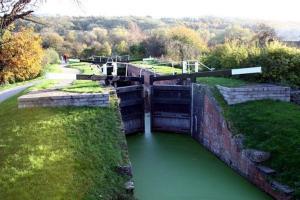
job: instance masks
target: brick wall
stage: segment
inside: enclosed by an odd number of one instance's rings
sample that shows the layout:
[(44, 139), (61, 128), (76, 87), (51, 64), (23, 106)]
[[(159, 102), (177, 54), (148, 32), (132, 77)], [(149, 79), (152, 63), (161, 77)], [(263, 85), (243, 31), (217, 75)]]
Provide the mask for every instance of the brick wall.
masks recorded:
[(296, 104), (300, 105), (300, 90), (296, 90), (298, 91), (291, 91), (291, 102), (296, 103)]
[[(160, 76), (160, 74), (154, 73), (151, 71), (147, 69), (140, 68), (137, 66), (130, 64), (128, 66), (128, 76), (135, 76), (139, 77), (141, 73), (143, 76), (144, 74), (144, 79), (145, 85), (149, 85), (150, 81), (150, 75), (153, 75)], [(176, 85), (177, 81), (178, 80), (167, 80), (165, 81), (159, 81), (155, 82), (155, 85)]]
[(292, 190), (288, 187), (277, 182), (271, 180), (268, 174), (275, 171), (265, 166), (261, 166), (258, 162), (254, 162), (249, 156), (249, 150), (243, 148), (243, 144), (242, 135), (233, 135), (227, 123), (222, 114), (222, 110), (209, 90), (201, 88), (202, 91), (205, 91), (205, 94), (199, 97), (203, 102), (203, 107), (201, 123), (198, 124), (198, 132), (192, 136), (201, 144), (202, 144), (219, 158), (236, 171), (258, 187), (273, 197), (273, 198), (283, 200), (292, 199)]
[(284, 87), (273, 85), (268, 85), (263, 84), (259, 85), (255, 85), (236, 88), (231, 88), (220, 86), (218, 85), (217, 87), (227, 103), (230, 105), (250, 101), (268, 99), (284, 101), (289, 102), (290, 100), (290, 88), (288, 87)]
[(50, 107), (73, 106), (80, 106), (103, 107), (108, 107), (109, 105), (109, 92), (101, 94), (100, 93), (90, 94), (85, 93), (81, 94), (77, 93), (70, 93), (58, 91), (41, 91), (39, 92), (33, 92), (22, 96), (18, 98), (18, 104), (19, 108), (40, 107)]

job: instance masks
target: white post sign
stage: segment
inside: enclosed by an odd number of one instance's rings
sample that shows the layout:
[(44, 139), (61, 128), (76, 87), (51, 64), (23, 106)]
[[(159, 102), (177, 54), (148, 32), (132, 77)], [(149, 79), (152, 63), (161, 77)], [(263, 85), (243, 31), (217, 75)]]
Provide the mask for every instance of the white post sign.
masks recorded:
[(187, 61), (183, 61), (183, 66), (182, 73), (187, 73)]
[(249, 74), (258, 73), (262, 73), (262, 68), (260, 67), (253, 67), (249, 68), (245, 68), (237, 69), (232, 69), (231, 72), (232, 75), (236, 75)]

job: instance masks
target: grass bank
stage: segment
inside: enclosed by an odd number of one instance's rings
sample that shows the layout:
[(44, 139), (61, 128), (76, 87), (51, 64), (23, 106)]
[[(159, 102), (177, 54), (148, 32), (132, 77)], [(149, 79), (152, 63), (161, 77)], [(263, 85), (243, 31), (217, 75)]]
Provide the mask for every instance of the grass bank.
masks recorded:
[(61, 64), (48, 64), (44, 67), (43, 71), (44, 75), (46, 73), (62, 73), (63, 71), (60, 65)]
[(83, 80), (75, 80), (71, 85), (66, 87), (61, 90), (64, 91), (68, 92), (85, 93), (101, 93), (108, 90), (108, 89), (103, 86), (100, 85), (99, 82), (95, 81)]
[(174, 74), (172, 73), (181, 74), (182, 72), (182, 70), (177, 68), (174, 68), (170, 66), (157, 64), (158, 63), (145, 63), (141, 61), (138, 61), (131, 63), (138, 67), (148, 69), (156, 73), (161, 74)]
[(226, 103), (214, 85), (220, 85), (232, 87), (244, 85), (247, 83), (238, 79), (216, 78), (202, 78), (198, 80), (211, 86), (217, 100), (223, 109), (225, 118), (232, 123), (234, 133), (242, 133), (245, 137), (245, 142), (246, 148), (253, 148), (269, 152), (272, 154), (271, 159), (264, 164), (276, 170), (277, 172), (275, 179), (288, 185), (295, 189), (297, 198), (300, 198), (300, 119), (300, 106), (291, 103), (269, 100), (255, 101), (229, 106)]
[(34, 81), (41, 80), (42, 78), (40, 77), (32, 80), (20, 82), (9, 84), (5, 84), (1, 85), (0, 83), (0, 92), (6, 90), (20, 86), (21, 86), (25, 85)]
[(245, 81), (240, 79), (227, 78), (221, 77), (201, 77), (197, 78), (197, 83), (205, 84), (209, 86), (213, 87), (217, 85), (219, 85), (227, 87), (237, 87), (244, 86), (249, 83)]
[(0, 199), (28, 200), (35, 199), (51, 200), (56, 199), (128, 199), (124, 193), (123, 186), (125, 179), (117, 173), (115, 167), (125, 162), (122, 155), (124, 152), (121, 147), (124, 142), (124, 137), (120, 132), (120, 121), (115, 104), (113, 104), (108, 108), (90, 108), (86, 107), (80, 108), (67, 107), (63, 108), (43, 108), (21, 109), (17, 109), (17, 96), (0, 104)]
[(92, 75), (90, 74), (100, 75), (100, 70), (95, 67), (92, 67), (90, 63), (78, 62), (70, 62), (68, 65), (68, 67), (72, 68), (77, 69), (79, 70), (81, 74), (88, 74)]
[(61, 73), (62, 71), (60, 64), (47, 64), (43, 69), (41, 73), (41, 76), (31, 80), (19, 82), (15, 83), (7, 84), (0, 85), (0, 91), (2, 91), (13, 88), (15, 87), (24, 85), (32, 82), (35, 81), (44, 79), (44, 75), (47, 73)]

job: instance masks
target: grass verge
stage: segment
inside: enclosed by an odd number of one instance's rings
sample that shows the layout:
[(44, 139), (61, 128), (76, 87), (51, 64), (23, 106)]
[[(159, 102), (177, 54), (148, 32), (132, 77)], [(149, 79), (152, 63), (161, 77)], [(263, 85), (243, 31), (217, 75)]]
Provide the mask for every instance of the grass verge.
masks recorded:
[(244, 82), (236, 79), (214, 78), (203, 78), (200, 82), (208, 83), (212, 88), (215, 97), (223, 109), (224, 116), (232, 125), (233, 132), (236, 134), (241, 132), (245, 137), (245, 142), (246, 148), (252, 148), (266, 151), (271, 153), (271, 159), (264, 164), (276, 170), (277, 172), (275, 179), (288, 185), (294, 188), (297, 199), (300, 197), (300, 119), (300, 106), (291, 103), (269, 100), (255, 101), (229, 106), (228, 106), (218, 90), (214, 86), (218, 84), (226, 86), (233, 87), (246, 84)]
[(99, 84), (99, 83), (95, 81), (83, 80), (77, 80), (73, 82), (72, 85), (66, 87), (61, 90), (64, 91), (69, 92), (84, 93), (101, 93), (107, 90)]
[(150, 64), (145, 64), (144, 62), (136, 61), (138, 62), (133, 62), (134, 65), (141, 68), (145, 68), (150, 70), (156, 73), (161, 74), (174, 74), (172, 73), (181, 74), (182, 72), (182, 70), (177, 68), (175, 68), (168, 66), (164, 65), (154, 64), (148, 63)]
[(61, 73), (63, 72), (60, 66), (60, 64), (49, 64), (45, 66), (43, 72), (44, 73)]
[(205, 84), (211, 86), (219, 85), (227, 87), (238, 87), (246, 85), (247, 83), (246, 81), (239, 79), (228, 78), (220, 77), (201, 77), (197, 78), (197, 83)]
[(62, 71), (62, 69), (61, 69), (59, 64), (50, 64), (45, 66), (42, 72), (42, 74), (41, 76), (31, 80), (25, 81), (9, 84), (0, 85), (0, 91), (1, 91), (13, 88), (19, 86), (26, 85), (24, 84), (30, 83), (34, 81), (40, 80), (44, 79), (43, 74), (48, 73), (61, 73)]
[(35, 91), (49, 89), (53, 88), (58, 82), (57, 80), (42, 80), (41, 82), (29, 88), (28, 91)]
[(113, 104), (108, 108), (75, 108), (71, 107), (59, 108), (43, 108), (21, 109), (17, 109), (17, 96), (16, 96), (0, 104), (0, 199), (28, 200), (35, 199), (92, 199), (125, 199), (130, 198), (125, 196), (123, 189), (124, 178), (116, 172), (115, 167), (123, 163), (121, 144), (125, 141), (124, 137), (120, 132), (120, 121), (115, 104)]
[(92, 75), (90, 74), (100, 75), (100, 70), (94, 67), (91, 67), (91, 64), (82, 62), (71, 62), (73, 63), (69, 63), (68, 67), (72, 68), (77, 69), (79, 70), (81, 74), (88, 74)]
[(0, 83), (0, 92), (6, 90), (19, 86), (22, 86), (29, 83), (39, 80), (43, 79), (43, 77), (39, 77), (28, 81), (19, 82), (10, 84), (6, 84), (2, 85)]

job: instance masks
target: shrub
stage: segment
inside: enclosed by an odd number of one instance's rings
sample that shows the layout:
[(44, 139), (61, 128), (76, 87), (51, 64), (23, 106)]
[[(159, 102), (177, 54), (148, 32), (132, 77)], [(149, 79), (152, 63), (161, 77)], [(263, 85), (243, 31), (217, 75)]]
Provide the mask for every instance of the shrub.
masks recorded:
[(43, 57), (43, 50), (41, 46), (41, 38), (35, 34), (34, 34), (32, 29), (24, 29), (19, 32), (13, 33), (6, 31), (3, 37), (3, 44), (0, 49), (0, 83), (5, 83), (9, 82), (22, 81), (34, 78), (39, 75), (41, 69), (41, 65)]
[(59, 55), (54, 49), (50, 48), (48, 50), (47, 48), (44, 52), (43, 64), (45, 65), (48, 64), (58, 64), (60, 61)]
[(140, 59), (145, 57), (146, 51), (145, 47), (144, 47), (143, 43), (139, 43), (141, 44), (135, 44), (131, 46), (130, 46), (129, 50), (131, 58), (136, 59)]
[(206, 65), (207, 65), (213, 68), (220, 69), (229, 68), (233, 68), (249, 66), (251, 58), (256, 56), (260, 51), (259, 49), (253, 46), (249, 46), (241, 44), (239, 44), (236, 42), (226, 42), (225, 44), (219, 45), (212, 49), (209, 54), (206, 55), (203, 59)]
[[(237, 42), (229, 42), (217, 46), (209, 52), (206, 56), (202, 58), (204, 63), (209, 66), (217, 69), (247, 67), (261, 66), (264, 72), (260, 75), (251, 75), (252, 79), (255, 79), (255, 81), (264, 82), (272, 82), (279, 83), (296, 87), (300, 87), (300, 50), (294, 47), (289, 47), (279, 42), (275, 42), (268, 44), (264, 47), (260, 48), (254, 45), (250, 46), (236, 43)], [(248, 78), (250, 76), (244, 76)]]
[(278, 42), (274, 42), (274, 43), (267, 45), (261, 52), (260, 56), (258, 57), (258, 61), (263, 68), (263, 73), (260, 80), (265, 81), (278, 82), (289, 85), (294, 86), (300, 86), (300, 50), (293, 47), (289, 47), (283, 44)]

